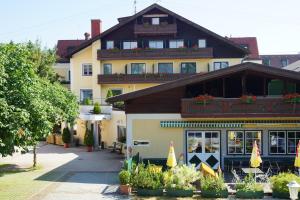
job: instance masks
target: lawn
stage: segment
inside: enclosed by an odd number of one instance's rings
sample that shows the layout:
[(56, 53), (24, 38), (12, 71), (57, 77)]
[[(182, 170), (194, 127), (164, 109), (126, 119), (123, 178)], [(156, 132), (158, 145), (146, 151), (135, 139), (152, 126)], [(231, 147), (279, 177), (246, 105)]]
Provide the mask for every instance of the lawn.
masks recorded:
[[(27, 199), (43, 189), (51, 183), (61, 177), (64, 174), (61, 172), (57, 172), (53, 171), (47, 174), (40, 165), (36, 169), (31, 168), (21, 169), (13, 169), (9, 168), (13, 165), (5, 164), (0, 164), (0, 199), (11, 200), (22, 200)], [(43, 180), (34, 180), (42, 176), (43, 176)]]

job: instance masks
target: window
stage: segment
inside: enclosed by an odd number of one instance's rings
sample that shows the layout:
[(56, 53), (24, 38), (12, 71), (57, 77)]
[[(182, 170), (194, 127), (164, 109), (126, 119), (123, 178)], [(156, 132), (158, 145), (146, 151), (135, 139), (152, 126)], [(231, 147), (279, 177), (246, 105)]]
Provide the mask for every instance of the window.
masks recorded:
[(206, 48), (206, 40), (204, 39), (199, 39), (198, 42), (198, 47), (201, 48)]
[(92, 100), (93, 98), (93, 94), (92, 89), (81, 89), (80, 92), (80, 100), (82, 103), (85, 99), (89, 99)]
[(225, 68), (229, 66), (229, 63), (227, 62), (214, 62), (214, 70), (217, 70)]
[(85, 76), (92, 76), (92, 64), (83, 64), (82, 67), (82, 75)]
[(258, 142), (257, 143), (258, 148), (261, 150), (261, 131), (245, 131), (245, 153), (247, 154), (251, 154), (252, 152), (254, 141)]
[(192, 62), (188, 63), (181, 63), (181, 73), (187, 74), (192, 73), (196, 73), (196, 63)]
[(126, 143), (126, 127), (124, 126), (117, 126), (117, 141), (122, 143)]
[(152, 25), (159, 25), (160, 23), (160, 19), (158, 18), (152, 18)]
[(114, 41), (107, 41), (106, 44), (106, 49), (113, 49), (114, 47)]
[(270, 59), (268, 58), (263, 58), (262, 62), (264, 66), (265, 65), (270, 66), (271, 64)]
[(173, 64), (171, 63), (158, 63), (158, 73), (173, 73)]
[(112, 74), (112, 64), (103, 64), (103, 74)]
[(122, 89), (111, 89), (113, 97), (114, 96), (121, 95), (122, 93)]
[(270, 131), (269, 134), (269, 148), (270, 154), (285, 154), (286, 152), (286, 135), (285, 131)]
[(145, 73), (146, 69), (145, 71), (146, 65), (143, 63), (132, 63), (131, 66), (131, 74), (141, 74)]
[(297, 145), (300, 139), (300, 131), (287, 131), (287, 153), (290, 154), (295, 154), (296, 152)]
[(252, 152), (254, 140), (255, 142), (256, 140), (259, 150), (261, 150), (261, 146), (262, 132), (260, 131), (244, 131), (238, 130), (240, 131), (228, 131), (227, 134), (227, 142), (228, 154), (251, 154)]
[(127, 42), (123, 42), (123, 49), (136, 49), (137, 47), (137, 41), (129, 41)]
[(281, 58), (281, 63), (282, 67), (284, 67), (288, 65), (289, 64), (289, 60), (286, 58), (282, 59)]
[(149, 48), (160, 49), (164, 48), (164, 45), (162, 40), (156, 40), (158, 41), (152, 40), (150, 40), (149, 43)]
[(170, 40), (169, 44), (169, 48), (183, 48), (184, 46), (184, 41), (182, 40)]
[(228, 154), (244, 154), (244, 135), (243, 131), (228, 131)]

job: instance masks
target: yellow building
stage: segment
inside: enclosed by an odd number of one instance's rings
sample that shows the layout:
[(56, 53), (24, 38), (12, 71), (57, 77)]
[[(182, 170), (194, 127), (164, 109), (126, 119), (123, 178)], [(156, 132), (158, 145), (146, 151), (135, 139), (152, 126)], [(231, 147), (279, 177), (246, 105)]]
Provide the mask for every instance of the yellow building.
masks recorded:
[[(105, 101), (109, 90), (114, 95), (118, 95), (144, 89), (171, 81), (199, 74), (217, 70), (241, 63), (247, 58), (248, 50), (242, 47), (228, 39), (208, 30), (161, 6), (154, 4), (145, 9), (129, 17), (118, 18), (118, 24), (103, 32), (101, 30), (101, 20), (92, 20), (91, 40), (86, 34), (86, 40), (82, 41), (79, 45), (67, 54), (66, 58), (70, 60), (70, 89), (78, 96), (78, 100), (83, 104), (88, 98), (94, 103), (99, 102), (102, 108), (102, 114), (95, 114), (91, 113), (92, 107), (82, 106), (82, 112), (79, 118), (76, 129), (82, 144), (82, 136), (85, 131), (86, 121), (88, 121), (88, 127), (93, 124), (96, 142), (97, 147), (100, 139), (109, 145), (113, 142), (122, 140), (126, 122), (125, 113), (109, 106)], [(116, 103), (113, 107), (120, 107)]]

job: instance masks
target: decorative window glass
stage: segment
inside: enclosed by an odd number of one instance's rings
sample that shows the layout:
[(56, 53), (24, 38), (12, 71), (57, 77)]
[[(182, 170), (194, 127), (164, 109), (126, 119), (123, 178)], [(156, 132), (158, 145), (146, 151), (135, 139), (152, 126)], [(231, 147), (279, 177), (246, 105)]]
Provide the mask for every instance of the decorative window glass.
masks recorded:
[(126, 41), (128, 42), (123, 42), (123, 49), (136, 49), (138, 45), (137, 46), (137, 41)]
[(285, 154), (286, 152), (286, 135), (285, 131), (270, 131), (269, 134), (269, 148), (270, 154)]
[(290, 154), (295, 154), (296, 152), (297, 145), (300, 139), (300, 131), (287, 131), (287, 153)]
[(169, 43), (169, 48), (183, 48), (184, 46), (184, 40), (170, 40)]
[(145, 63), (132, 63), (131, 66), (131, 74), (141, 74), (145, 73), (146, 69), (145, 69), (146, 67)]
[(158, 63), (158, 73), (173, 73), (173, 64), (171, 63)]
[(244, 132), (242, 131), (228, 131), (228, 150), (228, 154), (244, 154)]
[(261, 151), (261, 137), (262, 135), (261, 131), (245, 131), (245, 153), (247, 154), (251, 154), (252, 152), (254, 141), (256, 141), (258, 147)]
[(159, 25), (160, 23), (160, 19), (158, 18), (152, 18), (152, 25)]
[(218, 70), (221, 69), (226, 68), (230, 65), (229, 64), (228, 62), (214, 62), (214, 70)]
[(114, 41), (107, 41), (106, 44), (106, 49), (113, 49), (114, 47)]
[(196, 63), (194, 62), (191, 62), (187, 63), (181, 63), (181, 73), (187, 74), (192, 73), (190, 74), (195, 73), (196, 73)]
[(188, 144), (187, 144), (188, 146), (188, 153), (202, 153), (202, 132), (190, 132), (189, 131), (187, 140)]
[(206, 48), (206, 40), (204, 39), (199, 39), (198, 42), (198, 47), (201, 48)]
[(162, 40), (150, 40), (149, 43), (149, 48), (157, 49), (161, 49), (164, 48), (164, 45)]
[(92, 100), (93, 98), (93, 93), (92, 89), (81, 89), (80, 92), (80, 100), (82, 103), (85, 99), (89, 99)]
[(218, 153), (219, 151), (219, 134), (216, 132), (205, 132), (205, 153)]
[(82, 67), (82, 75), (85, 76), (92, 76), (92, 64), (83, 64)]
[(104, 64), (103, 65), (103, 74), (112, 74), (112, 64), (106, 64), (108, 63)]

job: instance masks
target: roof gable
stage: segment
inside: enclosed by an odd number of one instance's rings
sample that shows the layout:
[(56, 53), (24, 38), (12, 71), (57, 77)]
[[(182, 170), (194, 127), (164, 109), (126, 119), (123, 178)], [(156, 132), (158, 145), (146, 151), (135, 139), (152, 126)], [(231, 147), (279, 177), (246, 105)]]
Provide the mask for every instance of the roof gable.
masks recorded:
[(177, 88), (191, 84), (210, 80), (222, 77), (230, 76), (230, 75), (248, 70), (249, 71), (253, 71), (261, 74), (265, 74), (270, 76), (279, 77), (287, 79), (291, 79), (300, 81), (300, 77), (299, 74), (288, 70), (275, 68), (276, 67), (271, 67), (259, 64), (248, 62), (236, 65), (223, 69), (211, 72), (204, 74), (199, 74), (193, 75), (189, 77), (170, 82), (156, 86), (133, 92), (113, 97), (108, 99), (109, 102), (125, 101), (152, 94), (172, 89)]

